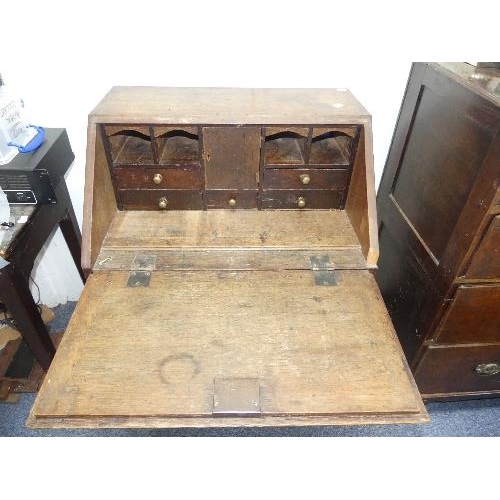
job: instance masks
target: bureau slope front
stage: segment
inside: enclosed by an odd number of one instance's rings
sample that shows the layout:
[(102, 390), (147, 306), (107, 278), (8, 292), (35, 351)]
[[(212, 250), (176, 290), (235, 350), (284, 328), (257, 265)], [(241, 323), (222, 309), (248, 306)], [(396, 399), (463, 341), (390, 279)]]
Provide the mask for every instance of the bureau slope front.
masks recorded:
[(38, 427), (121, 427), (162, 427), (259, 425), (293, 425), (401, 422), (423, 421), (425, 412), (406, 371), (406, 366), (372, 276), (368, 271), (343, 271), (334, 274), (335, 285), (316, 283), (315, 271), (151, 271), (147, 284), (130, 284), (130, 273), (123, 271), (98, 271), (90, 277), (34, 408), (31, 423)]

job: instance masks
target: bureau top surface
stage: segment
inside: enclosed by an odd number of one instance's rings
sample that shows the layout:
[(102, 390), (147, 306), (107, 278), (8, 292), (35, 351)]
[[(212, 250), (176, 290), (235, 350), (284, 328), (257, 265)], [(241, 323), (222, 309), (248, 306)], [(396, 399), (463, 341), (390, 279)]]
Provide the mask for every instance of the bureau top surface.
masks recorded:
[(135, 122), (189, 124), (319, 124), (346, 123), (365, 123), (369, 118), (369, 113), (347, 89), (260, 89), (238, 88), (180, 88), (158, 87), (113, 87), (92, 112), (91, 117), (95, 122), (108, 123)]

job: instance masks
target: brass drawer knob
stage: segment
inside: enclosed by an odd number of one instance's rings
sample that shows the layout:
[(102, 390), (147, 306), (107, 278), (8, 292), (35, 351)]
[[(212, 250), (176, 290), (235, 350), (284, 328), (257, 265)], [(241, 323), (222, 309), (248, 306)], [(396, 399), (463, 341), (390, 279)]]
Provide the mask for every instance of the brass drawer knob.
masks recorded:
[(480, 364), (475, 367), (475, 372), (480, 375), (489, 376), (495, 375), (499, 373), (500, 373), (500, 363), (487, 363), (483, 364)]
[(153, 182), (156, 184), (160, 184), (162, 182), (163, 176), (161, 174), (157, 173), (158, 174), (155, 174), (153, 178)]
[(168, 202), (168, 201), (165, 197), (161, 197), (163, 198), (160, 198), (158, 203), (158, 207), (163, 210), (167, 208)]
[(297, 201), (297, 204), (299, 208), (304, 208), (306, 205), (306, 201), (304, 197), (299, 197)]
[(230, 198), (228, 203), (230, 207), (235, 207), (237, 203), (235, 198)]
[(310, 183), (311, 179), (309, 175), (307, 174), (301, 174), (300, 176), (300, 180), (302, 184), (307, 185)]

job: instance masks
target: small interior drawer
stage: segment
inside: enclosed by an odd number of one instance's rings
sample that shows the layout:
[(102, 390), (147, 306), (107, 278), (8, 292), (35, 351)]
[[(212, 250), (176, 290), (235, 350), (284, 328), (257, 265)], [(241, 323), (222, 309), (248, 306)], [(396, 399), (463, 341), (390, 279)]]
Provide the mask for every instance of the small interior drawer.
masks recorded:
[(202, 180), (200, 167), (193, 166), (189, 167), (165, 168), (116, 167), (113, 171), (117, 187), (120, 189), (134, 188), (149, 189), (163, 188), (170, 189), (185, 189), (198, 190), (202, 188)]
[(119, 195), (121, 202), (121, 208), (127, 210), (203, 210), (203, 202), (202, 193), (198, 191), (154, 189), (132, 190), (123, 190), (119, 190)]
[(489, 285), (475, 286), (465, 285), (458, 288), (452, 301), (436, 334), (436, 340), (441, 343), (467, 343), (490, 342), (500, 342), (500, 286)]
[(415, 372), (415, 379), (421, 394), (430, 396), (448, 393), (467, 393), (487, 391), (500, 391), (500, 345), (491, 345), (487, 346), (457, 346), (449, 347), (433, 346), (427, 348)]
[(234, 209), (256, 209), (258, 204), (258, 192), (255, 190), (207, 190), (205, 194), (206, 198), (206, 204), (208, 209), (221, 209), (225, 208)]
[(343, 207), (344, 199), (344, 190), (264, 190), (261, 195), (260, 206), (264, 209), (339, 209)]
[(346, 189), (349, 171), (346, 169), (331, 169), (277, 168), (265, 168), (263, 175), (263, 189), (324, 189), (334, 190)]
[(466, 278), (500, 278), (500, 215), (497, 215), (492, 221), (476, 251), (473, 256), (466, 274)]

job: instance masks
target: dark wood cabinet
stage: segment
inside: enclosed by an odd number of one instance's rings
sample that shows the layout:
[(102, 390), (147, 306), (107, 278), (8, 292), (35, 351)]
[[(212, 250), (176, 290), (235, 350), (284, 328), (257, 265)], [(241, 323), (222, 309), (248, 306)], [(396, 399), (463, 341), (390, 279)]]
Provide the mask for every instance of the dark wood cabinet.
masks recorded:
[(380, 251), (377, 281), (419, 388), (425, 398), (459, 398), (500, 395), (500, 151), (500, 71), (479, 69), (464, 63), (415, 63), (412, 68), (377, 197)]

